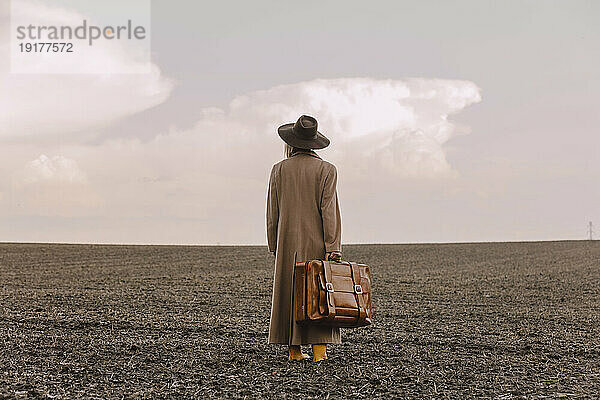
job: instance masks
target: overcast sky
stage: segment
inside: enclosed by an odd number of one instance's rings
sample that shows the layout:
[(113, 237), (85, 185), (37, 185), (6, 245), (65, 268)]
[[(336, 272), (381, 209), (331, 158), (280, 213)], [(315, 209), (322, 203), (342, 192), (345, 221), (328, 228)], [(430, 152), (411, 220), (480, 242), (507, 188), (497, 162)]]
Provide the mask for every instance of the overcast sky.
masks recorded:
[[(320, 129), (333, 143), (318, 154), (337, 165), (344, 243), (381, 243), (585, 239), (588, 220), (597, 222), (600, 237), (600, 115), (598, 111), (600, 87), (600, 3), (596, 1), (306, 1), (302, 2), (262, 1), (153, 1), (151, 17), (151, 67), (146, 74), (13, 74), (9, 67), (10, 8), (7, 0), (1, 1), (0, 71), (0, 241), (216, 244), (264, 244), (266, 186), (270, 166), (282, 158), (282, 144), (275, 129), (305, 113), (317, 117)], [(44, 1), (46, 11), (39, 13), (42, 2), (22, 0), (24, 11), (75, 24), (83, 18), (104, 19), (103, 10), (75, 7), (81, 0)], [(120, 65), (137, 65), (130, 52), (106, 52), (92, 62), (110, 61)]]

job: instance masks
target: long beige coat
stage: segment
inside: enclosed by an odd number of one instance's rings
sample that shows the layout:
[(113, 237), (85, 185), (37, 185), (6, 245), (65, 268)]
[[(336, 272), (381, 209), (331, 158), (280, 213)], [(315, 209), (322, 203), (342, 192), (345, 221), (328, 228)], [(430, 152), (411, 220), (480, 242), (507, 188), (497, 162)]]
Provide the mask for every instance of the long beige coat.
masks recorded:
[(286, 344), (341, 343), (340, 329), (321, 326), (302, 326), (296, 323), (293, 302), (292, 277), (295, 252), (298, 261), (324, 258), (326, 252), (341, 251), (341, 220), (336, 188), (337, 182), (337, 171), (334, 165), (323, 160), (314, 152), (299, 152), (273, 166), (270, 177), (267, 201), (267, 234), (269, 251), (276, 251), (274, 278), (268, 342)]

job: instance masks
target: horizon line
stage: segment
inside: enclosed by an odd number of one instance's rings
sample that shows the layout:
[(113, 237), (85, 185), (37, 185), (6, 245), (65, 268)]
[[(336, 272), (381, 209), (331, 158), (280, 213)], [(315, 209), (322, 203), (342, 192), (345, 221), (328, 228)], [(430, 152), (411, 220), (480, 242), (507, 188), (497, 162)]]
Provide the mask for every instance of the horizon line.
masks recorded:
[[(38, 242), (32, 241), (0, 241), (0, 245), (14, 244), (37, 245), (43, 244), (50, 245), (88, 245), (111, 246), (157, 246), (190, 247), (267, 247), (267, 243), (259, 244), (229, 244), (219, 243), (205, 244), (199, 243), (193, 244), (187, 243), (150, 243), (116, 242), (60, 242), (42, 241)], [(600, 239), (595, 239), (583, 238), (581, 239), (559, 239), (525, 240), (501, 240), (479, 241), (457, 241), (437, 242), (433, 241), (429, 242), (375, 242), (347, 243), (341, 245), (346, 246), (371, 245), (403, 245), (462, 244), (482, 244), (505, 243), (534, 243), (557, 242), (588, 241), (596, 241)]]

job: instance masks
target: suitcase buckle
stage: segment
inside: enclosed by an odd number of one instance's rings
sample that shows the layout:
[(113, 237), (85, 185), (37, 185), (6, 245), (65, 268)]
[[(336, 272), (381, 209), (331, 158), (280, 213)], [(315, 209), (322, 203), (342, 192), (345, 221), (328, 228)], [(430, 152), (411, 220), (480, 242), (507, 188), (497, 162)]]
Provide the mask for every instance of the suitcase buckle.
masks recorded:
[(359, 284), (358, 284), (354, 286), (355, 292), (357, 294), (362, 294), (363, 292), (362, 286)]
[(334, 288), (332, 283), (329, 282), (325, 284), (327, 292), (333, 293), (334, 292)]

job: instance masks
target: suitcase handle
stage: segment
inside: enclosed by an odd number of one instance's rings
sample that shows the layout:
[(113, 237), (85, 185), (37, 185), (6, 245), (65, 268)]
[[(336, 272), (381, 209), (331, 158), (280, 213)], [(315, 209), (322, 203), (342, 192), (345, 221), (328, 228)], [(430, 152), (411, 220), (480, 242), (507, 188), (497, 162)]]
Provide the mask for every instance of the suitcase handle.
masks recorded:
[[(329, 261), (342, 262), (341, 256), (342, 258), (342, 253), (338, 251), (334, 251), (332, 252), (326, 252), (325, 261)], [(332, 253), (336, 253), (340, 255), (340, 259), (336, 261), (336, 260), (331, 259), (331, 257), (330, 257)]]

